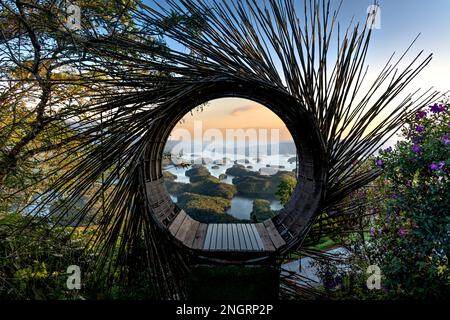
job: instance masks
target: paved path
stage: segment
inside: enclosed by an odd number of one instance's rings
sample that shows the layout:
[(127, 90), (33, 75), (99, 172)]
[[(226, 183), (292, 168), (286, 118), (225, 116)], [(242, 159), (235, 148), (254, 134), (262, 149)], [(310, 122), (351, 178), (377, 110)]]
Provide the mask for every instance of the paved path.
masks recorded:
[[(287, 263), (282, 265), (282, 268), (291, 272), (294, 272), (303, 277), (310, 279), (310, 284), (316, 286), (320, 285), (321, 281), (317, 274), (317, 268), (312, 264), (314, 259), (307, 257), (301, 259), (293, 261)], [(348, 250), (342, 247), (337, 247), (326, 252), (333, 255), (344, 255), (344, 256), (349, 254)], [(341, 266), (345, 269), (345, 264)]]

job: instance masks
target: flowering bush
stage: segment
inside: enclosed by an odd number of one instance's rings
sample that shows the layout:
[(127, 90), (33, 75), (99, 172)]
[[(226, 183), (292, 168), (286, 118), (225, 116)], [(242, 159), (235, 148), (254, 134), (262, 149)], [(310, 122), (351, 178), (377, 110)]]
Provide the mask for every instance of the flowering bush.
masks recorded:
[[(378, 156), (373, 159), (371, 165), (383, 170), (381, 176), (364, 190), (365, 209), (370, 215), (363, 224), (366, 232), (346, 235), (340, 239), (340, 243), (350, 250), (351, 254), (343, 261), (347, 268), (336, 268), (336, 264), (342, 262), (328, 262), (319, 268), (324, 287), (332, 299), (376, 299), (409, 298), (448, 298), (450, 294), (450, 270), (449, 266), (450, 250), (450, 186), (449, 182), (450, 164), (450, 108), (448, 104), (435, 104), (414, 115), (401, 131), (402, 139), (394, 146), (380, 151)], [(381, 271), (381, 290), (369, 290), (367, 286), (368, 277), (367, 270), (370, 265), (377, 265)]]
[(388, 293), (398, 296), (429, 297), (447, 297), (450, 292), (450, 272), (447, 261), (450, 257), (450, 187), (449, 181), (450, 165), (450, 109), (448, 104), (435, 104), (426, 109), (419, 111), (402, 130), (403, 141), (398, 142), (395, 148), (391, 148), (381, 151), (379, 157), (374, 160), (375, 166), (382, 167), (384, 171), (381, 178), (387, 187), (384, 195), (386, 202), (370, 229), (370, 238), (367, 253), (371, 262), (380, 266), (384, 276), (384, 286)]

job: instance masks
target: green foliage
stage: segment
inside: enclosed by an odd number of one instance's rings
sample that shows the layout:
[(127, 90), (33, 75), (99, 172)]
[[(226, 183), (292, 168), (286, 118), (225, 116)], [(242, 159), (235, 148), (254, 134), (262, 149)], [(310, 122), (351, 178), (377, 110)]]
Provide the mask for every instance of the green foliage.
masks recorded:
[(315, 250), (318, 251), (325, 251), (330, 249), (335, 246), (336, 246), (336, 242), (332, 238), (325, 236), (321, 238), (320, 238), (317, 244), (310, 247), (310, 248)]
[[(383, 173), (371, 188), (373, 193), (366, 193), (368, 202), (373, 203), (371, 210), (373, 216), (366, 232), (362, 234), (353, 233), (343, 239), (348, 248), (352, 248), (352, 253), (346, 263), (352, 267), (345, 272), (334, 270), (324, 272), (325, 288), (332, 288), (330, 296), (338, 299), (347, 298), (357, 299), (366, 298), (390, 299), (395, 298), (447, 298), (450, 293), (450, 272), (449, 268), (450, 246), (450, 187), (449, 183), (450, 163), (450, 143), (448, 139), (450, 124), (449, 104), (436, 104), (416, 114), (401, 131), (403, 140), (397, 143), (395, 147), (380, 151), (379, 156), (372, 160), (376, 167), (383, 168)], [(383, 289), (370, 291), (366, 288), (367, 277), (366, 270), (369, 265), (376, 265), (380, 267), (382, 275), (381, 284)], [(327, 263), (322, 268), (333, 268), (333, 263)]]
[(177, 182), (169, 179), (166, 179), (165, 181), (165, 185), (169, 193), (174, 195), (178, 195), (185, 192), (188, 192), (190, 186), (189, 184)]
[(204, 177), (196, 182), (190, 184), (188, 188), (189, 192), (209, 196), (216, 197), (220, 197), (231, 200), (236, 193), (236, 186), (220, 182), (220, 180), (212, 176), (207, 176), (209, 177)]
[(176, 182), (174, 175), (169, 173), (170, 172), (165, 173), (165, 184), (168, 192), (175, 195), (179, 195), (183, 193), (193, 193), (206, 196), (217, 197), (221, 197), (225, 199), (231, 200), (236, 193), (236, 186), (224, 183), (223, 183), (217, 178), (211, 175), (207, 168), (203, 166), (197, 166), (185, 172), (190, 179), (190, 184)]
[(46, 223), (39, 224), (20, 233), (15, 231), (30, 220), (17, 215), (0, 215), (0, 299), (81, 299), (80, 292), (67, 290), (66, 283), (67, 277), (66, 270), (69, 265), (85, 265), (90, 260), (82, 255), (87, 242), (85, 236), (75, 236), (69, 241), (69, 230), (55, 229), (51, 230)]
[(265, 199), (255, 199), (253, 202), (253, 207), (251, 215), (253, 223), (261, 222), (268, 219), (272, 218), (275, 214), (271, 209), (270, 206), (270, 201)]
[(177, 179), (177, 175), (174, 174), (169, 171), (163, 171), (163, 176), (166, 182), (167, 181), (173, 181)]
[(197, 165), (192, 168), (186, 171), (185, 175), (190, 178), (191, 183), (197, 181), (195, 180), (201, 177), (207, 177), (211, 176), (211, 175), (208, 169), (205, 167), (201, 165)]
[(226, 170), (226, 174), (229, 175), (236, 177), (249, 176), (255, 176), (258, 174), (245, 168), (245, 166), (240, 164), (234, 164), (234, 165)]
[(381, 213), (371, 228), (371, 242), (375, 249), (370, 251), (372, 259), (379, 263), (385, 277), (385, 285), (391, 294), (412, 297), (447, 297), (450, 292), (450, 272), (447, 261), (450, 257), (450, 143), (449, 139), (450, 129), (450, 112), (448, 104), (436, 104), (417, 114), (401, 132), (406, 141), (399, 142), (393, 150), (382, 151), (376, 163), (384, 168), (383, 176), (389, 187), (386, 196), (387, 211)]
[[(81, 265), (89, 263), (89, 259), (82, 255), (87, 244), (87, 238), (79, 234), (77, 228), (70, 227), (63, 229), (54, 226), (55, 220), (42, 219), (42, 223), (32, 225), (19, 234), (20, 226), (30, 221), (17, 213), (44, 190), (48, 190), (54, 181), (69, 171), (81, 159), (79, 153), (97, 147), (86, 142), (80, 133), (74, 129), (73, 118), (84, 119), (98, 116), (97, 112), (86, 116), (86, 104), (91, 104), (94, 98), (111, 91), (107, 81), (109, 70), (81, 70), (80, 66), (95, 57), (80, 47), (75, 48), (74, 40), (80, 40), (79, 34), (101, 41), (120, 35), (122, 40), (130, 40), (142, 43), (151, 52), (145, 59), (152, 59), (152, 52), (165, 53), (167, 48), (162, 38), (160, 30), (151, 24), (137, 24), (131, 10), (137, 8), (141, 3), (133, 1), (83, 0), (75, 2), (82, 10), (82, 31), (69, 35), (63, 32), (67, 5), (66, 1), (13, 1), (7, 0), (0, 3), (0, 49), (2, 56), (0, 63), (0, 77), (4, 80), (0, 84), (0, 299), (64, 299), (81, 298), (80, 294), (66, 289), (66, 268), (71, 264)], [(143, 270), (142, 274), (134, 275), (134, 281), (141, 281), (140, 285), (132, 286), (117, 276), (118, 283), (112, 283), (108, 298), (143, 297), (152, 297), (150, 280), (146, 278), (147, 270)], [(61, 207), (52, 218), (62, 215), (62, 223), (72, 222), (89, 200), (97, 198), (88, 190), (80, 195), (80, 202), (71, 207), (66, 194), (48, 205)], [(201, 32), (203, 16), (186, 16), (179, 22), (197, 33)], [(138, 57), (133, 49), (114, 47), (115, 53)], [(141, 69), (142, 75), (156, 73), (165, 77), (167, 73)], [(98, 190), (99, 184), (97, 180), (87, 189)], [(89, 286), (87, 279), (90, 274), (84, 273), (83, 285)], [(109, 63), (124, 67), (111, 57)], [(98, 210), (98, 201), (88, 209)], [(67, 185), (79, 183), (77, 181), (66, 181)], [(83, 289), (81, 294), (86, 297), (87, 292)], [(108, 179), (109, 168), (104, 175)], [(104, 194), (108, 199), (108, 190)], [(102, 288), (93, 288), (98, 292)], [(85, 144), (80, 148), (80, 142)]]
[(226, 211), (230, 206), (230, 200), (219, 197), (206, 196), (197, 194), (189, 193), (182, 193), (178, 198), (178, 203), (192, 218), (204, 223), (230, 222), (234, 222), (235, 220), (232, 216), (227, 214)]
[(290, 176), (285, 176), (280, 183), (277, 188), (276, 195), (277, 197), (283, 205), (287, 203), (289, 200), (295, 189), (296, 184), (297, 182), (295, 178)]
[(233, 182), (236, 186), (239, 195), (251, 197), (267, 198), (274, 199), (276, 196), (277, 189), (280, 183), (285, 179), (291, 178), (296, 182), (293, 173), (285, 171), (278, 171), (276, 174), (268, 176), (253, 172), (251, 173), (235, 177), (233, 180)]

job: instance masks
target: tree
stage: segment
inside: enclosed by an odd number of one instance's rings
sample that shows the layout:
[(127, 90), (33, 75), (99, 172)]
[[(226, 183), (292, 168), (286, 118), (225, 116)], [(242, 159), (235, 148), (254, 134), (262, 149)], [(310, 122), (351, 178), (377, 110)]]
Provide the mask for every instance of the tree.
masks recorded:
[[(76, 193), (67, 192), (67, 186), (77, 185), (77, 180), (69, 171), (86, 159), (82, 155), (85, 151), (101, 149), (104, 131), (101, 124), (108, 121), (113, 122), (113, 113), (100, 110), (86, 110), (86, 106), (105, 102), (111, 92), (118, 92), (117, 87), (108, 85), (109, 69), (115, 65), (128, 72), (127, 66), (121, 65), (111, 57), (100, 57), (96, 51), (98, 43), (108, 44), (108, 38), (116, 37), (125, 42), (133, 38), (133, 43), (144, 43), (149, 50), (145, 56), (149, 62), (156, 51), (161, 55), (167, 49), (158, 29), (149, 24), (137, 26), (130, 12), (138, 5), (137, 1), (80, 0), (75, 3), (82, 8), (81, 30), (68, 30), (65, 25), (66, 15), (66, 1), (39, 0), (0, 0), (0, 207), (1, 223), (0, 247), (6, 250), (2, 257), (12, 257), (21, 250), (28, 255), (11, 269), (10, 262), (2, 260), (0, 268), (1, 293), (16, 291), (16, 287), (8, 281), (19, 271), (25, 280), (26, 290), (17, 294), (30, 298), (37, 297), (32, 294), (43, 281), (53, 288), (53, 279), (44, 272), (45, 277), (36, 281), (28, 276), (54, 265), (51, 257), (46, 259), (43, 253), (53, 254), (52, 248), (44, 247), (40, 250), (35, 250), (40, 241), (54, 243), (57, 249), (66, 250), (68, 255), (80, 256), (90, 250), (95, 251), (94, 245), (74, 251), (68, 236), (78, 232), (73, 224), (79, 225), (86, 217), (92, 225), (98, 221), (88, 215), (100, 213), (109, 196), (109, 189), (98, 191), (109, 177), (113, 180), (118, 174), (120, 163), (119, 157), (115, 157), (116, 162), (101, 173), (91, 176), (90, 183), (78, 185), (86, 188), (81, 196), (75, 196), (86, 205), (82, 208), (66, 200)], [(58, 212), (51, 220), (38, 215), (39, 221), (25, 220), (31, 225), (22, 233), (17, 232), (23, 224), (20, 215), (15, 219), (10, 214), (18, 210), (27, 205), (27, 213), (32, 215), (49, 207), (51, 211)], [(197, 26), (190, 17), (174, 14), (173, 19), (192, 27)], [(111, 45), (116, 54), (136, 55), (136, 51), (131, 48), (117, 48)], [(99, 58), (110, 66), (104, 70), (91, 68)], [(42, 206), (36, 206), (34, 196), (39, 197), (44, 190), (54, 190), (41, 199)], [(147, 76), (158, 71), (149, 68), (137, 71), (138, 76)], [(39, 297), (56, 298), (51, 292), (39, 290)], [(69, 178), (63, 183), (57, 180), (63, 176)], [(39, 239), (27, 242), (32, 235)], [(68, 229), (60, 230), (59, 225), (64, 225)], [(14, 252), (8, 251), (13, 243)], [(160, 77), (170, 76), (161, 72)], [(33, 258), (38, 262), (35, 266)]]
[(285, 176), (280, 183), (277, 188), (276, 194), (275, 194), (283, 205), (287, 203), (292, 195), (295, 189), (297, 182), (295, 178), (290, 176)]
[[(87, 80), (103, 76), (82, 68), (83, 64), (93, 60), (86, 47), (78, 47), (74, 44), (81, 35), (66, 28), (66, 1), (44, 1), (0, 0), (0, 71), (1, 75), (0, 94), (0, 113), (4, 116), (0, 125), (1, 132), (0, 141), (0, 188), (5, 184), (8, 174), (12, 173), (27, 161), (45, 152), (73, 147), (70, 143), (75, 139), (79, 140), (80, 136), (75, 137), (69, 122), (73, 123), (74, 110), (84, 108), (86, 104), (96, 97), (105, 87)], [(84, 34), (96, 34), (97, 38), (126, 33), (130, 34), (134, 27), (129, 10), (137, 5), (133, 0), (126, 3), (95, 1), (80, 1), (76, 3), (83, 9), (82, 22)]]

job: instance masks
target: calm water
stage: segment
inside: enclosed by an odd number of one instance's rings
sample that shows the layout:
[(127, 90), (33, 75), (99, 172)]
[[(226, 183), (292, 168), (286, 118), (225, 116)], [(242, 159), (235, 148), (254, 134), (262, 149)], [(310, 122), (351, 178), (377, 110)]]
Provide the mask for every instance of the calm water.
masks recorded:
[[(231, 205), (227, 212), (229, 214), (238, 219), (249, 220), (253, 207), (253, 203), (254, 199), (240, 196), (235, 196), (231, 201)], [(272, 200), (270, 206), (271, 210), (279, 210), (283, 207), (281, 203), (277, 200)], [(170, 197), (175, 204), (178, 201), (177, 196), (171, 194)]]
[[(227, 211), (227, 213), (239, 219), (250, 219), (250, 214), (253, 208), (253, 199), (239, 196), (235, 196), (231, 201), (231, 207)], [(277, 200), (272, 200), (270, 206), (272, 210), (280, 210), (282, 207), (281, 203)]]

